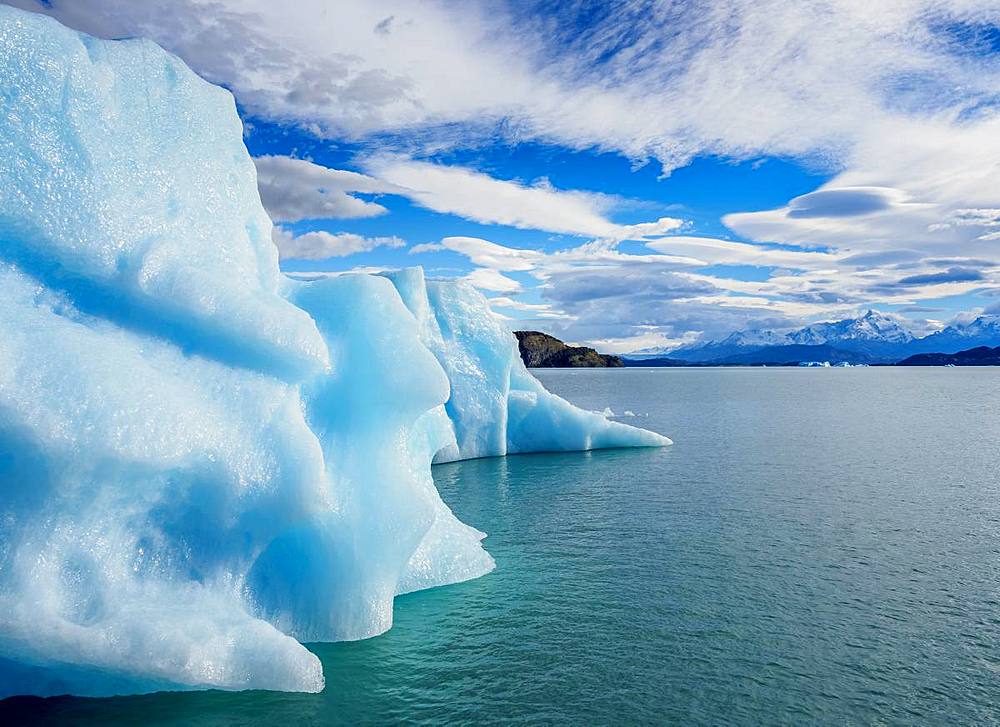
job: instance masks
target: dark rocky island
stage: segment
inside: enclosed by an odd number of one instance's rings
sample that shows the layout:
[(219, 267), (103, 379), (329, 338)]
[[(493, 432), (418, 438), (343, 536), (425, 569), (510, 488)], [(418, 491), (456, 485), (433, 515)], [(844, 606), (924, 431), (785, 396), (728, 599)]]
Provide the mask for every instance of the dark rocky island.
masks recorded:
[(625, 365), (619, 356), (601, 354), (589, 347), (570, 346), (550, 335), (537, 331), (514, 331), (518, 341), (520, 354), (526, 366), (530, 368), (623, 367)]
[(915, 354), (895, 364), (901, 366), (995, 366), (1000, 365), (1000, 346), (992, 348), (985, 346), (981, 346), (951, 354), (934, 353)]

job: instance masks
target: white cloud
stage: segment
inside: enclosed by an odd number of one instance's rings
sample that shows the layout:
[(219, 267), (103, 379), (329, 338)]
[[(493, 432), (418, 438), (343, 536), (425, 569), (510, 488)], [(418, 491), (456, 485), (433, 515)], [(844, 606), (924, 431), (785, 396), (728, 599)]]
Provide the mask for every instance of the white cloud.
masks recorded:
[(889, 191), (879, 208), (854, 215), (830, 214), (795, 215), (795, 199), (790, 205), (774, 210), (726, 215), (724, 223), (739, 234), (760, 241), (780, 241), (805, 246), (826, 245), (843, 251), (866, 252), (897, 250), (904, 247), (926, 255), (966, 255), (1000, 260), (996, 246), (981, 237), (994, 229), (998, 219), (992, 214), (1000, 204), (1000, 117), (957, 124), (944, 120), (894, 120), (881, 123), (877, 129), (864, 136), (846, 161), (845, 170), (809, 197), (831, 192), (878, 187)]
[(686, 236), (671, 236), (652, 241), (646, 243), (646, 247), (667, 254), (690, 257), (696, 264), (705, 265), (723, 264), (732, 265), (775, 266), (803, 269), (810, 269), (835, 265), (841, 256), (825, 252), (816, 252), (797, 249), (766, 247), (761, 245), (707, 238)]
[(586, 341), (584, 345), (592, 346), (602, 353), (621, 354), (631, 353), (646, 349), (671, 350), (693, 342), (697, 339), (697, 333), (689, 332), (680, 337), (672, 338), (658, 331), (651, 331), (620, 338), (599, 338)]
[[(664, 234), (682, 227), (683, 220), (667, 217), (650, 222), (628, 225), (614, 224), (608, 217), (608, 212), (623, 201), (610, 195), (586, 191), (557, 189), (545, 180), (531, 184), (499, 179), (472, 169), (403, 158), (376, 157), (365, 162), (366, 169), (374, 176), (423, 207), (436, 212), (453, 214), (480, 223), (598, 238), (612, 246), (623, 240), (639, 240)], [(427, 251), (433, 248), (420, 246), (415, 252)]]
[(348, 270), (330, 271), (284, 271), (284, 275), (297, 280), (307, 281), (311, 281), (348, 275), (365, 274), (373, 275), (391, 271), (396, 269), (377, 266), (356, 266)]
[(950, 220), (951, 224), (959, 226), (1000, 227), (1000, 209), (960, 209), (955, 211)]
[(323, 231), (316, 231), (295, 235), (282, 227), (274, 226), (272, 233), (272, 238), (279, 251), (279, 257), (283, 260), (289, 259), (304, 260), (319, 260), (335, 257), (341, 257), (372, 250), (378, 247), (400, 248), (405, 246), (405, 242), (397, 237), (367, 237), (350, 233), (341, 233), (333, 234)]
[(368, 172), (390, 183), (408, 189), (407, 196), (422, 206), (437, 212), (453, 214), (482, 223), (597, 237), (614, 234), (620, 228), (608, 220), (604, 213), (611, 205), (611, 199), (603, 195), (576, 191), (557, 190), (546, 184), (525, 185), (514, 181), (500, 180), (470, 169), (411, 160), (376, 159), (367, 164)]
[(180, 54), (198, 73), (230, 87), (250, 113), (274, 120), (298, 122), (324, 135), (355, 138), (388, 133), (425, 146), (467, 144), (485, 136), (540, 140), (570, 147), (615, 150), (636, 158), (656, 157), (669, 168), (702, 152), (745, 158), (761, 153), (841, 159), (867, 131), (889, 117), (942, 113), (952, 118), (977, 109), (997, 92), (997, 60), (960, 52), (963, 27), (1000, 22), (996, 0), (800, 0), (692, 0), (688, 2), (625, 0), (613, 12), (583, 14), (576, 3), (545, 5), (545, 14), (520, 4), (340, 0), (334, 9), (324, 0), (277, 4), (266, 0), (218, 2), (124, 3), (119, 0), (53, 0), (47, 7), (34, 0), (6, 0), (13, 4), (47, 12), (74, 26), (106, 36), (144, 35)]
[(409, 254), (417, 254), (442, 251), (446, 249), (441, 243), (422, 243), (413, 246), (408, 250)]
[[(753, 256), (774, 255), (766, 264), (804, 262), (808, 268), (820, 269), (819, 261), (829, 264), (826, 254), (773, 250), (759, 246), (702, 238), (666, 238), (646, 244), (655, 249), (662, 247), (664, 253), (645, 255), (626, 254), (590, 243), (555, 252), (512, 248), (479, 238), (451, 237), (429, 247), (433, 250), (451, 250), (468, 258), (477, 268), (467, 277), (484, 290), (507, 293), (502, 307), (532, 313), (537, 320), (547, 320), (573, 340), (600, 341), (608, 348), (613, 339), (621, 339), (621, 345), (641, 334), (645, 341), (681, 340), (689, 331), (679, 327), (692, 324), (691, 313), (729, 326), (742, 315), (787, 322), (790, 317), (800, 318), (830, 309), (824, 302), (780, 300), (781, 288), (767, 283), (725, 280), (687, 271), (709, 264), (693, 256), (673, 254), (672, 244), (692, 255), (714, 250), (727, 250), (733, 262), (744, 263)], [(522, 292), (524, 286), (503, 275), (502, 271), (527, 273), (537, 279), (546, 310), (510, 298)], [(635, 335), (621, 336), (622, 331), (639, 330)], [(683, 306), (688, 308), (687, 314), (679, 314)]]
[(664, 235), (678, 230), (685, 225), (684, 221), (676, 218), (668, 217), (661, 217), (655, 221), (621, 226), (610, 236), (615, 242), (627, 241), (646, 240)]
[[(551, 317), (564, 337), (608, 346), (620, 338), (622, 346), (638, 336), (680, 340), (695, 330), (711, 338), (752, 325), (771, 328), (799, 326), (814, 320), (849, 317), (873, 305), (913, 305), (925, 300), (960, 295), (1000, 284), (1000, 262), (962, 257), (928, 257), (915, 251), (891, 250), (873, 255), (846, 250), (820, 251), (684, 236), (647, 241), (646, 247), (660, 252), (648, 255), (626, 254), (589, 243), (555, 252), (511, 248), (478, 238), (446, 238), (431, 248), (455, 251), (479, 267), (469, 276), (485, 282), (484, 289), (519, 295), (499, 271), (518, 271), (532, 276), (549, 310), (536, 318)], [(774, 268), (761, 280), (736, 279), (701, 270), (717, 264)]]
[(262, 156), (254, 159), (257, 169), (258, 186), (263, 204), (274, 221), (291, 222), (309, 219), (362, 218), (384, 214), (387, 210), (382, 205), (352, 196), (350, 192), (371, 193), (398, 193), (393, 186), (359, 173), (328, 168), (306, 160), (283, 156)]
[[(591, 237), (589, 244), (555, 253), (513, 249), (477, 238), (451, 237), (412, 251), (454, 250), (485, 271), (529, 273), (539, 281), (554, 313), (569, 315), (573, 341), (649, 335), (648, 325), (671, 339), (690, 329), (713, 333), (757, 323), (773, 327), (802, 316), (847, 314), (863, 301), (905, 304), (997, 286), (997, 218), (988, 214), (1000, 208), (1000, 56), (964, 52), (965, 29), (1000, 25), (997, 0), (801, 0), (691, 0), (687, 2), (624, 0), (607, 13), (583, 13), (580, 3), (535, 4), (385, 0), (305, 0), (293, 3), (180, 0), (169, 4), (94, 0), (54, 0), (48, 8), (33, 0), (0, 0), (52, 14), (75, 27), (106, 36), (145, 35), (178, 53), (206, 78), (227, 85), (250, 114), (307, 128), (319, 135), (377, 144), (382, 156), (356, 178), (293, 189), (265, 192), (276, 216), (376, 214), (382, 205), (350, 195), (393, 190), (432, 210), (481, 222)], [(411, 160), (443, 149), (487, 147), (500, 139), (622, 153), (637, 161), (655, 157), (668, 171), (701, 153), (745, 160), (763, 155), (791, 157), (837, 173), (829, 183), (774, 210), (727, 215), (725, 223), (741, 236), (773, 247), (690, 237), (654, 238), (680, 229), (678, 219), (627, 227), (611, 222), (615, 197), (491, 177), (474, 170)], [(297, 256), (366, 249), (395, 239), (309, 233), (295, 240)], [(693, 271), (704, 263), (780, 267), (764, 281), (730, 280)], [(622, 239), (644, 240), (655, 254), (625, 255), (616, 248)], [(473, 273), (499, 284), (494, 273)]]
[(551, 312), (551, 307), (547, 304), (535, 304), (518, 301), (506, 296), (498, 296), (496, 297), (488, 298), (490, 305), (495, 308), (505, 308), (527, 312), (532, 312), (538, 314), (543, 314)]
[(469, 258), (474, 265), (490, 268), (500, 271), (525, 271), (533, 269), (546, 259), (546, 254), (536, 250), (512, 248), (479, 238), (465, 237), (445, 237), (440, 244), (440, 249), (445, 249), (457, 252)]
[(502, 293), (519, 293), (522, 289), (522, 285), (517, 281), (510, 278), (495, 270), (488, 268), (477, 268), (464, 278), (475, 287), (481, 290)]

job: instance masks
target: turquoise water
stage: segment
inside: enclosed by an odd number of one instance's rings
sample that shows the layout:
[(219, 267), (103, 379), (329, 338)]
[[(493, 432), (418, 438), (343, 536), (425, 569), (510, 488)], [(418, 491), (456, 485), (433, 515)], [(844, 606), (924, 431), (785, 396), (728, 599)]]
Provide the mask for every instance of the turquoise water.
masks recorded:
[(525, 456), (460, 463), (435, 468), (439, 487), (460, 518), (488, 532), (487, 547), (497, 560), (497, 571), (477, 581), (398, 598), (393, 631), (365, 642), (312, 646), (326, 665), (327, 691), (318, 695), (262, 693), (180, 693), (97, 700), (63, 698), (0, 701), (0, 723), (63, 721), (158, 724), (463, 722), (620, 723), (1000, 723), (1000, 459), (1000, 369), (870, 369), (710, 369), (538, 371), (548, 388), (587, 408), (635, 412), (630, 421), (670, 435), (676, 444), (664, 450)]

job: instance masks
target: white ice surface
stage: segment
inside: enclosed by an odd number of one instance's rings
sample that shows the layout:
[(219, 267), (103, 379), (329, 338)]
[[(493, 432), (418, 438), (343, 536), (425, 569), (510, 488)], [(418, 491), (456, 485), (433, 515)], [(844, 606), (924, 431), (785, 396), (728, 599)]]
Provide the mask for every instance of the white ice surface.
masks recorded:
[(0, 648), (0, 695), (70, 693), (96, 695), (184, 688), (319, 690), (323, 685), (321, 664), (299, 641), (372, 637), (390, 627), (396, 594), (477, 577), (494, 568), (479, 531), (460, 522), (439, 497), (431, 477), (431, 461), (531, 451), (658, 445), (668, 440), (577, 409), (544, 390), (519, 362), (514, 338), (475, 291), (461, 284), (425, 280), (418, 269), (385, 278), (359, 274), (299, 283), (282, 276), (232, 98), (149, 41), (95, 41), (49, 19), (0, 6)]

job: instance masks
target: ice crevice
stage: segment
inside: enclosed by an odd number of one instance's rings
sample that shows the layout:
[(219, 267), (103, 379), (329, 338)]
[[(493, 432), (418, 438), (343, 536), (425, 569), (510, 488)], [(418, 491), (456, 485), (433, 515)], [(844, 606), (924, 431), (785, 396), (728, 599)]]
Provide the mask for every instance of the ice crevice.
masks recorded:
[(191, 688), (321, 690), (321, 663), (300, 642), (366, 638), (390, 628), (395, 595), (482, 576), (494, 567), (479, 531), (459, 521), (436, 492), (430, 463), (511, 453), (666, 444), (669, 439), (580, 410), (550, 393), (522, 366), (514, 337), (475, 290), (459, 282), (426, 280), (419, 268), (378, 275), (345, 275), (305, 282), (282, 276), (233, 99), (148, 40), (106, 41), (83, 36), (45, 17), (0, 6), (0, 535), (0, 693), (105, 695)]

